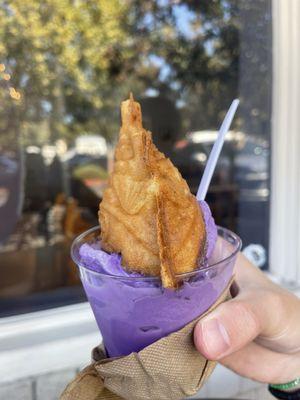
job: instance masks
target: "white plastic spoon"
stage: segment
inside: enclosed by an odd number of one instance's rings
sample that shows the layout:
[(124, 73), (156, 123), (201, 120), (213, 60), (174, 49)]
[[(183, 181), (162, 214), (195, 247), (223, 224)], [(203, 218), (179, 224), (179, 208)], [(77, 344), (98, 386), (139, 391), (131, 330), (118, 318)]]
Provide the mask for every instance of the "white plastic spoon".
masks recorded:
[(196, 196), (198, 201), (205, 199), (215, 168), (221, 151), (224, 143), (225, 136), (229, 129), (232, 121), (234, 117), (236, 111), (239, 104), (239, 99), (234, 99), (223, 121), (219, 131), (217, 139), (214, 144), (206, 165)]

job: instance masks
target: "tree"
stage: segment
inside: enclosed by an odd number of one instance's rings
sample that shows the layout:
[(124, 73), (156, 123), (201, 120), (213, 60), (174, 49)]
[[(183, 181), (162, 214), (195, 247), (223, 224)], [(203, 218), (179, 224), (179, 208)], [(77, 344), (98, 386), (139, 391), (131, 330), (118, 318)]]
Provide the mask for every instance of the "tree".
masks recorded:
[(223, 117), (232, 99), (239, 95), (242, 103), (235, 124), (250, 134), (269, 135), (271, 85), (272, 81), (271, 60), (272, 55), (271, 34), (271, 0), (174, 0), (164, 1), (156, 0), (148, 2), (141, 0), (132, 0), (130, 9), (131, 21), (129, 32), (138, 41), (135, 45), (148, 68), (139, 68), (138, 76), (147, 86), (152, 88), (174, 100), (181, 109), (184, 131), (203, 129), (216, 129)]
[[(39, 141), (39, 128), (42, 121), (48, 121), (49, 136), (48, 140), (52, 141), (63, 135), (92, 130), (109, 135), (102, 115), (111, 103), (112, 95), (108, 96), (112, 80), (116, 73), (117, 65), (130, 56), (126, 44), (127, 39), (123, 27), (127, 9), (126, 3), (116, 0), (46, 0), (42, 2), (38, 0), (13, 0), (0, 3), (0, 59), (10, 77), (8, 87), (16, 89), (20, 97), (14, 99), (18, 104), (19, 111), (17, 119), (25, 136)], [(6, 116), (11, 100), (11, 92), (6, 90)], [(10, 129), (6, 117), (6, 124), (2, 124), (2, 133)], [(111, 92), (118, 91), (118, 85)]]
[(226, 1), (222, 0), (208, 1), (197, 1), (187, 0), (162, 2), (158, 0), (150, 2), (135, 0), (132, 9), (134, 15), (131, 35), (140, 38), (140, 48), (144, 50), (143, 54), (145, 58), (150, 57), (157, 66), (156, 79), (149, 80), (148, 70), (141, 70), (140, 78), (159, 92), (175, 100), (177, 104), (181, 105), (185, 129), (215, 128), (233, 97), (237, 96), (238, 86), (239, 39), (238, 4), (237, 0)]
[[(4, 71), (0, 72), (0, 86), (8, 85), (1, 93), (2, 110), (0, 126), (1, 135), (18, 128), (28, 143), (42, 143), (64, 137), (69, 140), (85, 132), (101, 134), (111, 140), (117, 135), (119, 122), (119, 104), (132, 90), (137, 97), (145, 97), (150, 90), (160, 96), (169, 98), (181, 112), (184, 132), (197, 129), (215, 129), (222, 118), (230, 102), (238, 94), (241, 53), (240, 37), (247, 23), (243, 15), (251, 15), (261, 20), (259, 25), (252, 24), (251, 42), (253, 66), (247, 82), (251, 81), (257, 89), (251, 94), (252, 102), (244, 95), (245, 112), (250, 115), (256, 102), (262, 108), (270, 89), (270, 74), (264, 62), (264, 72), (260, 72), (260, 56), (255, 63), (255, 48), (259, 49), (258, 54), (270, 57), (270, 50), (263, 39), (271, 25), (267, 22), (270, 17), (269, 0), (202, 0), (151, 0), (44, 0), (5, 0), (0, 3), (0, 59), (11, 78), (6, 82), (3, 78)], [(268, 112), (259, 111), (255, 124), (250, 127), (261, 134), (269, 117)], [(17, 99), (12, 88), (21, 95)]]

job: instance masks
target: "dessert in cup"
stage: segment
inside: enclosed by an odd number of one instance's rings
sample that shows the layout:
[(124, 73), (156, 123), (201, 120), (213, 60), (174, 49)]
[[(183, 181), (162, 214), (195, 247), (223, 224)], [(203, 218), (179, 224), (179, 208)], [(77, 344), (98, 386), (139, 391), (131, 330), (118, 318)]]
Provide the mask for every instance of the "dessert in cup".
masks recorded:
[(102, 335), (107, 353), (109, 357), (124, 356), (138, 351), (173, 332), (177, 331), (209, 309), (214, 304), (231, 280), (236, 256), (241, 244), (237, 235), (227, 229), (216, 226), (207, 203), (196, 199), (191, 193), (186, 183), (175, 166), (156, 147), (152, 141), (151, 133), (145, 130), (142, 125), (142, 116), (140, 105), (131, 97), (121, 104), (122, 125), (115, 153), (115, 163), (99, 209), (99, 226), (84, 233), (75, 240), (72, 247), (72, 256), (79, 268), (81, 280)]

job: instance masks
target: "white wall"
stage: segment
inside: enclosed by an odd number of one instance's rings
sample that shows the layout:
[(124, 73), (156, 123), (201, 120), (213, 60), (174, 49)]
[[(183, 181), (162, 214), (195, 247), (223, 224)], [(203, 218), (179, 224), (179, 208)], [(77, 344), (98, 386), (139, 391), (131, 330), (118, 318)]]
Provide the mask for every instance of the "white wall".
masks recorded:
[(300, 13), (300, 0), (273, 0), (273, 110), (272, 125), (271, 206), (270, 251), (270, 264), (271, 272), (275, 275), (285, 284), (291, 286), (300, 285), (300, 46), (300, 31), (299, 27)]

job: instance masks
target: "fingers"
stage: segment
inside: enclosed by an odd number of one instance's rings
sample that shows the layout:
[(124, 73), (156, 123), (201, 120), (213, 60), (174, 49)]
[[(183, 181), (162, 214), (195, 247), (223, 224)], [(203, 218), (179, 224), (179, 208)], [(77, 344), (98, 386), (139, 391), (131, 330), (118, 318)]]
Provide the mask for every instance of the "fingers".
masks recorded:
[(236, 261), (234, 273), (236, 282), (241, 288), (246, 287), (255, 287), (265, 285), (271, 283), (265, 275), (260, 269), (256, 267), (240, 252), (237, 257), (237, 261)]
[(213, 360), (218, 360), (238, 350), (254, 339), (261, 332), (261, 324), (257, 317), (248, 306), (247, 303), (234, 300), (222, 304), (215, 310), (206, 317), (199, 321), (196, 326), (194, 332), (194, 340), (196, 348), (207, 358)]
[(290, 314), (285, 312), (286, 308), (282, 304), (282, 300), (280, 294), (271, 291), (257, 290), (240, 292), (236, 298), (222, 304), (204, 318), (199, 321), (196, 326), (194, 332), (194, 339), (196, 348), (209, 359), (217, 360), (237, 351), (255, 339), (260, 336), (258, 340), (265, 346), (276, 351), (291, 352), (297, 351), (300, 343), (300, 336), (299, 332), (300, 324), (299, 318), (295, 321), (290, 316)]
[(293, 353), (298, 352), (300, 344), (300, 322), (299, 318), (300, 304), (299, 299), (275, 285), (266, 278), (263, 273), (250, 263), (240, 254), (235, 276), (238, 288), (234, 290), (237, 294), (235, 298), (218, 306), (215, 310), (197, 323), (194, 332), (194, 342), (198, 350), (210, 360), (219, 360), (241, 349), (255, 339), (265, 347), (278, 352)]
[(293, 355), (283, 354), (272, 351), (252, 342), (240, 350), (220, 360), (220, 363), (238, 373), (251, 379), (265, 383), (285, 383), (293, 380), (299, 376), (300, 366), (300, 353)]
[(232, 296), (239, 300), (246, 302), (252, 310), (257, 315), (261, 325), (261, 331), (258, 340), (260, 344), (276, 351), (294, 353), (300, 351), (300, 299), (291, 293), (270, 281), (264, 273), (248, 261), (241, 252), (238, 256), (235, 272), (235, 285), (232, 290)]

